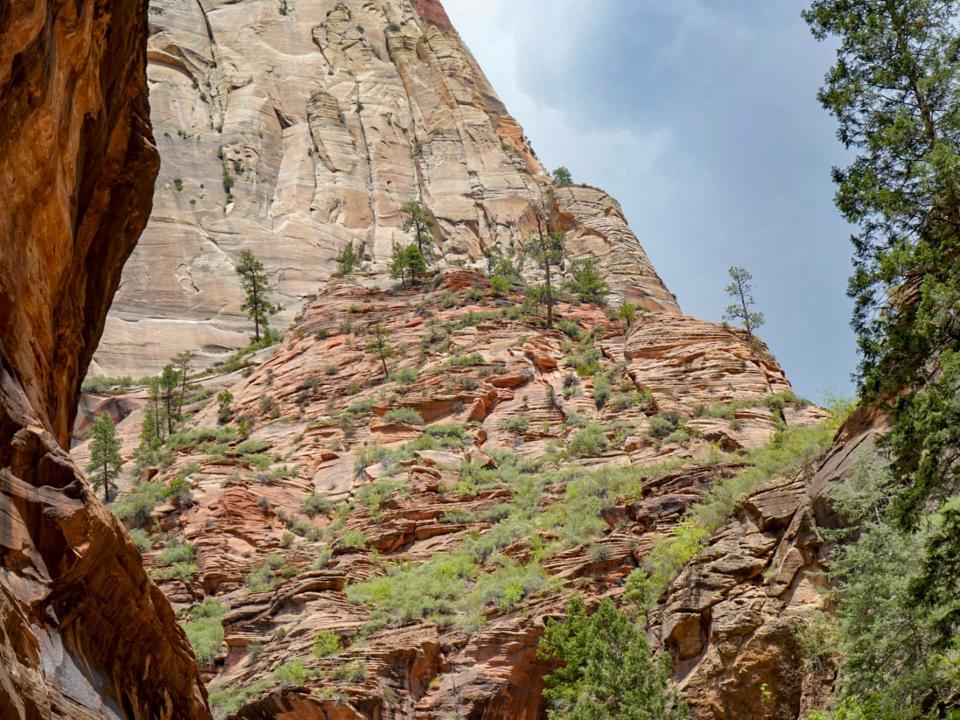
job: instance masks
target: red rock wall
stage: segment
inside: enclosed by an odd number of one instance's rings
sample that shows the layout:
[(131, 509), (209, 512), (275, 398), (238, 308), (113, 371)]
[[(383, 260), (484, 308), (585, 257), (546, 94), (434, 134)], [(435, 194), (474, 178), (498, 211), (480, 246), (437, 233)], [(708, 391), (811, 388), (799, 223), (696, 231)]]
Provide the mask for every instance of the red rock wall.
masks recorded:
[(192, 654), (166, 599), (145, 575), (138, 552), (114, 517), (96, 501), (66, 452), (80, 384), (96, 345), (124, 262), (135, 245), (150, 212), (153, 183), (160, 163), (149, 128), (145, 74), (146, 2), (139, 0), (16, 0), (0, 3), (0, 430), (0, 718), (209, 718)]
[(445, 32), (449, 32), (454, 31), (454, 27), (445, 10), (439, 0), (414, 0), (413, 5), (417, 12), (425, 22), (436, 27)]

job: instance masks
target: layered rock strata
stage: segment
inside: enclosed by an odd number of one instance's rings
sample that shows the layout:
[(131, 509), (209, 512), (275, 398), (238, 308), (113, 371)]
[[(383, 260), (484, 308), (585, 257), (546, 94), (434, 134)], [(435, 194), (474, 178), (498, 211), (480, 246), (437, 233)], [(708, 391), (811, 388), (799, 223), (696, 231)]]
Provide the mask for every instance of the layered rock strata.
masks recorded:
[(652, 310), (678, 310), (628, 226), (615, 199), (587, 186), (554, 189), (518, 123), (507, 112), (437, 1), (418, 0), (250, 0), (243, 2), (152, 0), (150, 11), (149, 68), (151, 112), (162, 162), (152, 214), (142, 240), (128, 264), (96, 360), (96, 373), (138, 377), (157, 370), (180, 350), (199, 351), (201, 364), (211, 364), (247, 342), (249, 333), (233, 263), (241, 249), (250, 249), (265, 261), (283, 309), (272, 321), (282, 329), (336, 267), (333, 258), (348, 242), (361, 249), (370, 269), (384, 271), (394, 243), (408, 243), (399, 207), (419, 200), (437, 218), (434, 233), (441, 265), (482, 264), (491, 248), (516, 249), (541, 226), (537, 218), (567, 232), (570, 257), (593, 256), (600, 262), (617, 293)]
[(17, 720), (44, 718), (209, 718), (193, 655), (165, 597), (144, 573), (138, 553), (117, 520), (96, 500), (67, 453), (80, 383), (96, 346), (123, 265), (147, 219), (158, 158), (149, 127), (145, 78), (146, 4), (130, 0), (121, 2), (42, 0), (4, 4), (0, 12), (0, 281), (0, 718)]

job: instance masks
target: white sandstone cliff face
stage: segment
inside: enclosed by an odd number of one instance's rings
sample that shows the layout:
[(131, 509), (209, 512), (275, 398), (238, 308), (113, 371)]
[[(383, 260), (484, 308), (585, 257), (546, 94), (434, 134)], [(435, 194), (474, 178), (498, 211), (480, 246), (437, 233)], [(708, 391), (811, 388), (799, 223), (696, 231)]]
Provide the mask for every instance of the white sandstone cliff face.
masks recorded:
[(616, 293), (655, 310), (679, 311), (671, 294), (666, 290), (612, 198), (596, 189), (573, 187), (550, 191), (550, 181), (517, 123), (507, 112), (435, 0), (372, 2), (361, 0), (154, 0), (150, 8), (149, 77), (151, 113), (162, 161), (152, 216), (138, 247), (128, 263), (95, 360), (94, 373), (139, 375), (154, 372), (179, 350), (198, 350), (204, 363), (214, 362), (248, 341), (249, 330), (232, 261), (246, 247), (263, 259), (278, 287), (276, 299), (284, 308), (273, 323), (282, 327), (335, 268), (333, 257), (349, 241), (362, 248), (372, 270), (384, 270), (393, 244), (409, 242), (398, 208), (411, 200), (419, 200), (437, 216), (436, 237), (445, 264), (478, 262), (495, 243), (513, 247), (534, 231), (539, 213), (567, 232), (570, 256), (594, 255), (606, 271)]

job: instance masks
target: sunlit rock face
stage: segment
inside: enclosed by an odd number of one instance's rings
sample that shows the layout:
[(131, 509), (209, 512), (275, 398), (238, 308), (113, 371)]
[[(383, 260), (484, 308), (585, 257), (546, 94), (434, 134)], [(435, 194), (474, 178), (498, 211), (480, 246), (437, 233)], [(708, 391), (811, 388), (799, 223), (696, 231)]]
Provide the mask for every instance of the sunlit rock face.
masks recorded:
[(118, 522), (92, 495), (66, 452), (81, 380), (95, 348), (124, 262), (147, 220), (158, 161), (149, 126), (145, 77), (146, 9), (145, 3), (42, 0), (2, 5), (0, 9), (0, 269), (0, 718), (206, 718), (205, 697), (191, 652), (166, 599), (144, 573), (138, 552)]
[(247, 342), (249, 332), (233, 262), (241, 249), (249, 248), (264, 260), (278, 288), (277, 299), (284, 308), (273, 322), (283, 327), (335, 268), (333, 258), (349, 241), (361, 248), (372, 270), (385, 270), (393, 244), (410, 242), (398, 208), (413, 199), (422, 202), (437, 218), (435, 233), (443, 264), (482, 263), (491, 247), (513, 248), (538, 229), (538, 217), (567, 232), (569, 256), (593, 255), (606, 270), (617, 293), (652, 310), (677, 311), (676, 303), (655, 272), (614, 199), (593, 188), (569, 187), (552, 191), (548, 177), (517, 122), (507, 112), (436, 0), (370, 2), (366, 0), (251, 0), (243, 2), (155, 0), (151, 4), (148, 48), (151, 115), (162, 160), (153, 212), (141, 242), (127, 265), (96, 360), (95, 372), (138, 376), (155, 371), (179, 350), (197, 350), (207, 365)]

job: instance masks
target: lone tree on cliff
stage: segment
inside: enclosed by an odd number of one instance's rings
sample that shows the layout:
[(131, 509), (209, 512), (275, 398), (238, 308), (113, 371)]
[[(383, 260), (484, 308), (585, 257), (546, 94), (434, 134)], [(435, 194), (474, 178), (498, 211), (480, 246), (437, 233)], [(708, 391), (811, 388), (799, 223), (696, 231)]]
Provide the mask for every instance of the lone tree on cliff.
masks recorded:
[(241, 286), (245, 294), (246, 298), (242, 308), (255, 323), (255, 342), (261, 342), (261, 328), (268, 329), (268, 316), (278, 310), (269, 300), (267, 295), (270, 290), (269, 279), (261, 261), (250, 250), (243, 250), (234, 269), (241, 278)]
[(114, 423), (109, 413), (102, 413), (92, 425), (91, 456), (90, 461), (86, 468), (87, 473), (92, 473), (92, 483), (95, 488), (103, 487), (105, 504), (112, 500), (111, 491), (116, 491), (117, 487), (114, 481), (120, 474), (123, 461), (119, 453), (120, 443), (116, 436)]
[(379, 323), (373, 328), (373, 339), (365, 345), (367, 350), (374, 353), (381, 362), (385, 378), (390, 376), (386, 360), (394, 356), (395, 352), (389, 343), (387, 330)]
[(572, 176), (569, 170), (566, 167), (562, 166), (555, 169), (552, 174), (554, 182), (558, 186), (568, 186), (573, 184)]
[(406, 232), (413, 231), (415, 241), (418, 249), (425, 261), (429, 259), (431, 248), (433, 244), (433, 236), (430, 229), (435, 225), (435, 221), (431, 214), (418, 201), (413, 201), (401, 206), (400, 211), (405, 217), (402, 228)]
[(763, 313), (752, 310), (756, 302), (752, 296), (753, 284), (752, 276), (745, 268), (734, 266), (729, 268), (729, 272), (732, 282), (725, 287), (725, 292), (735, 300), (728, 306), (722, 318), (726, 321), (741, 322), (749, 335), (753, 336), (753, 331), (764, 323)]
[(550, 330), (553, 326), (553, 307), (556, 299), (552, 276), (552, 268), (561, 267), (564, 259), (564, 235), (560, 232), (544, 233), (541, 226), (540, 232), (528, 240), (524, 250), (524, 254), (534, 259), (544, 272), (544, 283), (530, 287), (527, 292), (528, 296), (535, 302), (546, 306), (546, 327)]

